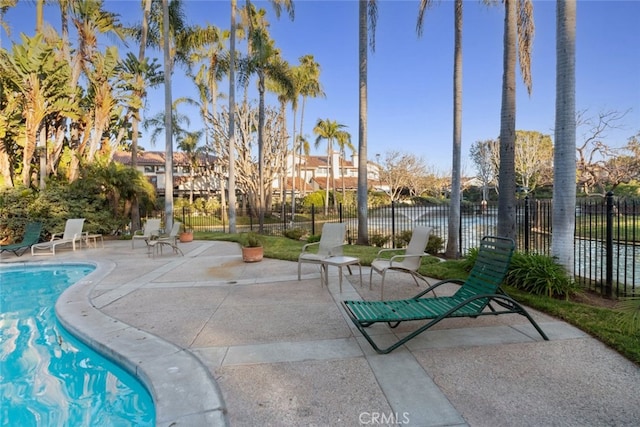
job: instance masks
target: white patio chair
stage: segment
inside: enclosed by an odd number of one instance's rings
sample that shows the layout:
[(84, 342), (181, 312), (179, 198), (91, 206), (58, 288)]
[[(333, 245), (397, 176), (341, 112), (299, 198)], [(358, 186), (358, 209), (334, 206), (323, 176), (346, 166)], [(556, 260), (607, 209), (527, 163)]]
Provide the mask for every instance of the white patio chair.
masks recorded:
[(425, 251), (431, 231), (431, 227), (417, 226), (413, 230), (411, 239), (406, 249), (400, 249), (403, 253), (395, 254), (390, 257), (384, 257), (385, 253), (395, 251), (399, 251), (399, 249), (381, 249), (378, 253), (376, 258), (372, 261), (371, 266), (369, 283), (371, 290), (372, 276), (374, 271), (382, 276), (381, 287), (381, 301), (383, 297), (385, 276), (388, 271), (395, 271), (409, 273), (419, 287), (417, 277), (429, 284), (423, 276), (418, 273), (422, 258), (428, 255)]
[[(344, 223), (325, 223), (323, 226), (320, 241), (306, 244), (303, 246), (302, 251), (298, 258), (298, 280), (301, 280), (301, 266), (303, 263), (322, 264), (324, 259), (333, 256), (341, 256), (343, 253), (343, 246), (345, 245), (346, 227)], [(313, 253), (310, 249), (316, 249)]]
[[(38, 243), (31, 246), (31, 251), (32, 255), (55, 255), (56, 247), (67, 244), (71, 244), (74, 251), (76, 250), (76, 242), (81, 244), (83, 236), (83, 227), (85, 219), (83, 217), (78, 219), (69, 219), (66, 221), (65, 228), (63, 233), (55, 233), (51, 236), (51, 240), (47, 242)], [(36, 253), (37, 250), (47, 251), (47, 253)]]

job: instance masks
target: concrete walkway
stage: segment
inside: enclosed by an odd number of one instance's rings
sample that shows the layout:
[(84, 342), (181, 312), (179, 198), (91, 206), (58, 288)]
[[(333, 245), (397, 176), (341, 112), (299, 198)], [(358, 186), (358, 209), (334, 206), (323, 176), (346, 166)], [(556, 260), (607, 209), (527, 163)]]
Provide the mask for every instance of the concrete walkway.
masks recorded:
[[(167, 251), (151, 258), (142, 246), (132, 249), (130, 241), (105, 241), (104, 248), (61, 251), (55, 257), (3, 256), (2, 263), (72, 262), (89, 261), (98, 265), (96, 271), (64, 293), (55, 308), (62, 323), (87, 342), (125, 366), (146, 384), (156, 400), (157, 426), (332, 426), (336, 425), (491, 426), (636, 426), (640, 417), (640, 368), (571, 325), (532, 310), (532, 315), (551, 339), (544, 342), (526, 320), (518, 315), (446, 320), (388, 355), (377, 355), (350, 323), (339, 304), (342, 299), (379, 298), (379, 276), (374, 278), (373, 290), (368, 290), (368, 268), (363, 268), (365, 286), (361, 289), (357, 277), (346, 276), (340, 294), (336, 269), (330, 269), (329, 288), (321, 286), (318, 266), (303, 265), (303, 280), (296, 281), (297, 263), (266, 259), (257, 264), (243, 264), (238, 245), (226, 242), (194, 242), (180, 245), (185, 257)], [(410, 277), (397, 274), (386, 277), (385, 297), (402, 298), (414, 295), (418, 290)], [(411, 331), (411, 324), (392, 330), (381, 324), (373, 327), (380, 341)]]

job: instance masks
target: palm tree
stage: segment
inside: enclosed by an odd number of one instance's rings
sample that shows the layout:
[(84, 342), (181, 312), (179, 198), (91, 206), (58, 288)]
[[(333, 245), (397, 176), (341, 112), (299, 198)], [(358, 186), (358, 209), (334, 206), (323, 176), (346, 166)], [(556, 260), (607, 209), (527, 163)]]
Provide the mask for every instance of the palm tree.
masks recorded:
[[(359, 120), (358, 153), (358, 186), (357, 195), (358, 217), (358, 235), (357, 244), (368, 245), (368, 204), (367, 135), (367, 40), (369, 37), (369, 44), (372, 50), (375, 51), (375, 28), (377, 20), (377, 5), (376, 0), (359, 0)], [(369, 30), (371, 30), (370, 39), (369, 36)]]
[[(138, 63), (143, 64), (145, 61), (146, 46), (148, 37), (148, 31), (151, 9), (152, 0), (144, 0), (142, 5), (143, 15), (141, 25), (141, 29), (138, 56)], [(140, 108), (134, 108), (132, 111), (132, 118), (131, 123), (132, 127), (131, 148), (131, 165), (132, 169), (137, 169), (138, 132), (140, 120)], [(133, 233), (141, 228), (140, 220), (139, 201), (135, 194), (132, 201), (131, 216), (131, 232)], [(143, 100), (146, 96), (146, 92), (143, 82), (146, 80), (142, 77), (143, 73), (138, 73), (136, 79), (138, 86), (134, 95)]]
[[(229, 158), (228, 171), (229, 214), (229, 233), (236, 233), (236, 225), (235, 168), (234, 164), (235, 152), (235, 87), (236, 83), (235, 79), (236, 33), (236, 0), (231, 0), (230, 46), (229, 73), (229, 131), (228, 154)], [(271, 0), (271, 2), (277, 17), (279, 18), (283, 5), (289, 14), (291, 20), (294, 18), (294, 6), (292, 0)], [(250, 0), (246, 0), (247, 9), (249, 10)]]
[(235, 57), (236, 53), (235, 49), (236, 29), (236, 0), (231, 0), (230, 46), (229, 65), (229, 123), (228, 160), (228, 183), (227, 187), (229, 204), (228, 208), (229, 228), (229, 233), (236, 233), (236, 200), (235, 193), (236, 189), (235, 180), (235, 112)]
[(21, 110), (25, 121), (24, 134), (19, 138), (23, 141), (22, 170), (22, 182), (25, 187), (30, 187), (32, 161), (37, 145), (38, 133), (43, 132), (42, 125), (46, 117), (52, 114), (58, 114), (73, 118), (77, 117), (77, 107), (69, 102), (70, 94), (68, 83), (70, 75), (69, 63), (56, 59), (54, 46), (45, 42), (43, 36), (39, 34), (31, 38), (21, 34), (22, 44), (14, 44), (12, 54), (3, 50), (0, 59), (0, 71), (10, 86), (10, 90), (19, 93), (20, 97), (16, 99), (16, 107)]
[(306, 194), (307, 189), (306, 188), (306, 179), (303, 179), (302, 174), (302, 164), (301, 159), (303, 158), (303, 154), (306, 158), (310, 153), (310, 146), (309, 142), (307, 138), (301, 134), (299, 134), (296, 139), (298, 141), (294, 147), (294, 151), (299, 151), (298, 172), (298, 179), (304, 183), (302, 190), (303, 194)]
[(171, 53), (170, 34), (170, 29), (169, 0), (162, 0), (163, 24), (163, 55), (164, 75), (165, 79), (164, 84), (164, 99), (165, 109), (164, 113), (165, 135), (165, 229), (168, 230), (173, 227), (173, 149), (172, 106), (171, 78), (173, 66)]
[(334, 167), (332, 160), (333, 154), (333, 142), (340, 140), (345, 141), (351, 137), (347, 132), (343, 130), (346, 126), (330, 119), (318, 119), (313, 131), (317, 136), (315, 143), (315, 147), (318, 148), (323, 139), (327, 139), (327, 155), (326, 162), (327, 166), (326, 185), (326, 192), (325, 199), (324, 214), (328, 215), (329, 189), (329, 179), (331, 177), (334, 208), (336, 208), (335, 185), (335, 179), (333, 171)]
[(240, 81), (246, 84), (251, 73), (255, 72), (258, 77), (259, 109), (258, 118), (258, 152), (259, 194), (258, 206), (259, 222), (259, 232), (263, 233), (265, 209), (264, 161), (264, 136), (265, 110), (265, 84), (267, 78), (274, 81), (288, 93), (293, 93), (293, 86), (288, 63), (281, 58), (279, 49), (275, 48), (275, 44), (267, 32), (268, 24), (264, 16), (264, 10), (257, 11), (252, 7), (247, 11), (249, 26), (249, 55), (241, 64)]
[[(96, 69), (95, 65), (101, 61), (97, 36), (101, 34), (110, 34), (124, 41), (126, 30), (119, 21), (117, 15), (105, 10), (103, 1), (69, 0), (61, 0), (59, 4), (61, 20), (62, 53), (64, 60), (70, 64), (72, 71), (68, 83), (71, 94), (70, 98), (72, 103), (77, 102), (92, 106), (85, 109), (83, 117), (68, 124), (70, 131), (70, 139), (69, 144), (76, 153), (72, 158), (68, 176), (70, 180), (75, 180), (79, 174), (80, 160), (86, 148), (86, 138), (81, 138), (81, 133), (86, 123), (92, 123), (96, 110), (94, 101), (82, 102), (79, 98), (77, 89), (83, 72), (88, 79), (91, 74), (104, 74)], [(62, 137), (67, 126), (66, 121), (59, 121), (58, 133), (60, 137), (53, 152), (60, 152), (64, 141)], [(77, 48), (71, 51), (69, 41), (69, 22), (75, 27), (77, 35)], [(90, 90), (96, 90), (96, 83), (101, 87), (102, 96), (108, 96), (104, 82), (98, 82), (94, 79), (90, 84)], [(95, 147), (98, 144), (94, 138), (90, 143), (88, 152), (90, 157), (94, 153)], [(89, 129), (94, 136), (100, 133), (100, 129)], [(95, 123), (100, 127), (105, 124)]]
[[(179, 113), (178, 108), (181, 103), (189, 102), (189, 98), (179, 98), (174, 100), (171, 107), (171, 117), (172, 119), (171, 126), (173, 130), (173, 136), (178, 140), (184, 139), (188, 132), (188, 128), (191, 123), (189, 116)], [(143, 123), (143, 128), (146, 130), (152, 130), (149, 138), (152, 145), (155, 145), (159, 137), (164, 133), (165, 127), (165, 115), (164, 111), (162, 111), (146, 119)]]
[[(345, 183), (344, 162), (346, 155), (346, 148), (350, 149), (352, 153), (356, 151), (351, 141), (351, 135), (347, 132), (341, 132), (338, 136), (336, 140), (339, 147), (340, 155), (340, 169), (342, 189), (342, 198), (343, 204), (346, 199), (344, 194), (346, 194), (345, 187)], [(335, 197), (334, 202), (335, 204)]]
[[(218, 92), (218, 82), (228, 70), (228, 61), (223, 57), (222, 52), (224, 49), (224, 40), (228, 37), (228, 33), (217, 28), (209, 25), (208, 29), (217, 33), (216, 41), (195, 49), (189, 59), (189, 74), (193, 79), (199, 94), (199, 102), (193, 102), (199, 107), (201, 116), (205, 125), (205, 147), (212, 148), (214, 144), (209, 138), (213, 131), (213, 119), (216, 115)], [(221, 196), (221, 204), (223, 215), (226, 215), (226, 197), (224, 188), (221, 184), (220, 192)], [(198, 67), (194, 70), (194, 66)]]
[(171, 228), (173, 221), (173, 142), (171, 113), (172, 111), (171, 76), (175, 63), (188, 64), (190, 56), (193, 50), (206, 44), (217, 41), (218, 32), (213, 29), (186, 25), (183, 0), (152, 0), (149, 17), (148, 38), (148, 44), (162, 49), (164, 66), (165, 82), (165, 175), (166, 190), (165, 197), (165, 227)]
[(515, 155), (515, 115), (516, 111), (515, 96), (515, 78), (516, 52), (520, 63), (521, 75), (530, 95), (531, 85), (530, 61), (534, 30), (533, 17), (533, 8), (531, 0), (504, 0), (505, 6), (504, 37), (504, 47), (501, 118), (500, 135), (500, 159), (499, 176), (498, 219), (497, 232), (499, 236), (516, 238), (516, 220), (515, 216), (516, 194)]
[(88, 162), (92, 162), (98, 150), (102, 147), (103, 141), (103, 135), (110, 123), (113, 110), (119, 100), (117, 97), (117, 91), (114, 90), (116, 85), (121, 83), (118, 78), (119, 62), (118, 52), (115, 46), (109, 46), (104, 54), (100, 52), (95, 52), (92, 57), (92, 68), (86, 72), (86, 76), (91, 86), (90, 97), (90, 111), (93, 117), (92, 123), (93, 123), (91, 134), (89, 140), (89, 149), (85, 156)]
[[(299, 88), (299, 73), (297, 73), (297, 67), (291, 67), (285, 62), (282, 63), (288, 68), (285, 72), (288, 76), (287, 81), (289, 83), (283, 86), (279, 80), (273, 80), (267, 76), (266, 82), (266, 90), (277, 95), (278, 102), (280, 103), (280, 110), (278, 116), (278, 120), (281, 124), (279, 128), (280, 132), (279, 139), (288, 140), (288, 135), (286, 131), (286, 105), (290, 102), (294, 111), (297, 103)], [(283, 156), (285, 160), (282, 164), (282, 169), (280, 173), (282, 182), (285, 182), (287, 175), (287, 169), (288, 145)], [(295, 153), (295, 113), (294, 114), (294, 124), (293, 129), (294, 135), (292, 139), (292, 152)], [(286, 185), (282, 184), (280, 187), (281, 195), (281, 200), (285, 201), (285, 189)]]
[(189, 161), (190, 173), (190, 196), (189, 200), (190, 204), (193, 204), (195, 172), (198, 167), (198, 158), (201, 151), (198, 146), (200, 140), (203, 134), (202, 130), (197, 131), (188, 132), (181, 138), (178, 141), (177, 147), (185, 153)]
[[(452, 170), (450, 204), (448, 223), (448, 236), (446, 248), (446, 255), (451, 258), (457, 258), (460, 254), (459, 244), (460, 236), (461, 174), (461, 141), (462, 119), (462, 40), (463, 6), (462, 0), (455, 0), (454, 15), (455, 27), (453, 88), (454, 86), (453, 137)], [(419, 10), (417, 26), (418, 35), (422, 35), (422, 27), (425, 10), (432, 5), (432, 0), (421, 0)]]
[(557, 1), (556, 76), (556, 107), (555, 130), (554, 169), (553, 202), (552, 220), (553, 232), (551, 246), (551, 254), (558, 259), (559, 263), (573, 276), (574, 266), (574, 240), (576, 189), (576, 125), (575, 102), (575, 42), (576, 20), (576, 0)]
[[(300, 135), (304, 134), (303, 125), (304, 113), (307, 97), (326, 97), (319, 82), (320, 70), (319, 64), (315, 61), (313, 55), (305, 55), (299, 59), (300, 64), (297, 68), (300, 80), (299, 95), (302, 96), (302, 101), (300, 119)], [(302, 180), (301, 171), (304, 145), (299, 143), (298, 147), (299, 151), (298, 162), (298, 179)], [(294, 187), (292, 189), (292, 219), (295, 213)], [(295, 133), (295, 122), (296, 112), (294, 108), (294, 131), (293, 140), (297, 140)], [(295, 165), (292, 165), (294, 170), (293, 174), (294, 178), (293, 182), (295, 183)], [(308, 155), (308, 141), (306, 154)], [(295, 159), (295, 148), (293, 158)], [(297, 108), (297, 101), (295, 105)]]

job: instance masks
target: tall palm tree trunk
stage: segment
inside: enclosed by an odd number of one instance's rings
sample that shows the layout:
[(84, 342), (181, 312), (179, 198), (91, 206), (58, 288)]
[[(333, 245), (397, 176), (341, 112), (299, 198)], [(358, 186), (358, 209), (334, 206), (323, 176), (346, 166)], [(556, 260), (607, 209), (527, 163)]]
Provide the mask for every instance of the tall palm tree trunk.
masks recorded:
[(265, 76), (263, 71), (259, 71), (258, 74), (259, 105), (258, 122), (258, 167), (259, 183), (258, 206), (259, 232), (263, 234), (264, 228), (265, 206), (264, 160), (264, 137), (263, 133), (265, 117), (265, 102), (264, 98), (265, 88)]
[(165, 95), (165, 229), (170, 230), (173, 225), (173, 140), (172, 117), (171, 65), (170, 49), (169, 42), (169, 15), (168, 0), (162, 0), (163, 14), (164, 63)]
[(553, 232), (551, 246), (551, 253), (572, 276), (574, 271), (574, 238), (576, 195), (576, 126), (575, 103), (575, 42), (576, 20), (576, 0), (561, 0), (557, 2), (556, 73), (556, 103), (553, 200), (552, 219)]
[[(145, 0), (143, 11), (142, 28), (138, 59), (139, 62), (144, 61), (145, 57), (148, 30), (151, 4), (151, 0)], [(138, 145), (138, 133), (140, 118), (140, 112), (138, 108), (133, 111), (132, 124), (131, 166), (135, 170), (137, 169)], [(134, 194), (131, 203), (131, 231), (132, 233), (140, 229), (141, 225), (140, 219), (139, 202), (137, 195)]]
[[(302, 176), (302, 166), (303, 146), (303, 142), (301, 138), (299, 148), (298, 171), (298, 177), (303, 183), (303, 190), (302, 195), (306, 195), (307, 190), (306, 185), (306, 180)], [(303, 136), (303, 123), (306, 98), (307, 97), (303, 96), (300, 118), (300, 135)]]
[(235, 58), (236, 50), (235, 46), (236, 42), (236, 0), (231, 0), (230, 48), (229, 75), (229, 130), (228, 153), (228, 206), (229, 228), (229, 233), (236, 233), (236, 215), (235, 174), (235, 86)]
[(498, 219), (497, 232), (499, 236), (511, 238), (515, 240), (516, 236), (515, 205), (515, 194), (516, 190), (515, 181), (515, 97), (516, 93), (515, 80), (517, 24), (517, 0), (505, 0), (504, 42), (503, 65), (502, 100), (501, 112), (500, 145), (499, 188), (498, 207)]
[(450, 208), (448, 222), (448, 236), (446, 250), (447, 257), (452, 258), (458, 258), (460, 254), (459, 244), (460, 230), (461, 202), (461, 141), (462, 119), (462, 37), (463, 15), (463, 4), (462, 0), (456, 0), (455, 5), (454, 20), (455, 24), (454, 61), (454, 85), (453, 140), (452, 170)]
[(327, 163), (326, 186), (325, 195), (324, 216), (328, 215), (329, 193), (330, 180), (331, 168), (332, 168), (331, 163), (330, 148), (331, 146), (330, 141), (328, 146), (327, 153)]
[[(295, 218), (295, 201), (296, 179), (296, 123), (297, 108), (293, 108), (293, 123), (292, 146), (292, 152), (291, 174), (292, 178), (291, 195), (291, 221), (293, 222)], [(285, 183), (286, 181), (286, 175), (285, 177)]]
[(367, 25), (368, 9), (368, 0), (360, 0), (359, 3), (359, 129), (358, 152), (358, 181), (357, 198), (358, 220), (358, 234), (357, 243), (363, 245), (368, 245), (368, 213), (367, 198), (368, 194), (367, 175), (367, 47), (368, 29)]

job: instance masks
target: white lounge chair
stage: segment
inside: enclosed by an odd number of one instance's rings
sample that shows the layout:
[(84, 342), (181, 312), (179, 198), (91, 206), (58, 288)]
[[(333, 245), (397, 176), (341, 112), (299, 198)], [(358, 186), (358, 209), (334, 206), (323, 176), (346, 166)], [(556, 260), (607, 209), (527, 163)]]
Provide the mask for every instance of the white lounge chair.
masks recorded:
[(131, 243), (132, 241), (132, 248), (134, 248), (134, 242), (137, 240), (144, 240), (146, 244), (150, 240), (159, 236), (160, 232), (160, 227), (161, 219), (152, 218), (147, 220), (142, 230), (137, 230), (132, 236)]
[[(343, 256), (343, 246), (345, 245), (346, 227), (344, 223), (324, 223), (320, 241), (306, 244), (303, 246), (302, 251), (298, 258), (298, 280), (301, 280), (301, 263), (308, 263), (323, 265), (323, 261), (327, 258), (333, 256)], [(318, 247), (314, 253), (309, 250)]]
[[(31, 246), (31, 251), (32, 255), (55, 255), (55, 251), (57, 246), (68, 244), (72, 245), (74, 252), (76, 249), (76, 242), (81, 244), (83, 236), (83, 227), (85, 219), (83, 217), (78, 219), (69, 219), (66, 221), (65, 228), (63, 233), (54, 233), (49, 242), (38, 243)], [(48, 253), (36, 253), (37, 250), (46, 250)]]
[(424, 281), (428, 284), (425, 278), (418, 273), (422, 258), (428, 255), (425, 251), (431, 231), (431, 227), (418, 226), (413, 229), (411, 239), (406, 249), (401, 249), (404, 253), (392, 255), (391, 257), (384, 257), (384, 254), (393, 251), (398, 251), (398, 249), (381, 249), (378, 253), (376, 258), (372, 261), (371, 266), (369, 283), (371, 290), (372, 276), (374, 271), (382, 275), (381, 288), (381, 300), (383, 300), (384, 283), (387, 270), (409, 273), (411, 275), (418, 286), (417, 277)]
[(179, 235), (182, 224), (176, 221), (173, 226), (169, 234), (160, 234), (156, 239), (148, 241), (148, 246), (149, 254), (153, 254), (159, 251), (162, 253), (163, 246), (168, 246), (172, 248), (174, 253), (178, 253), (183, 255), (182, 251), (177, 246)]

